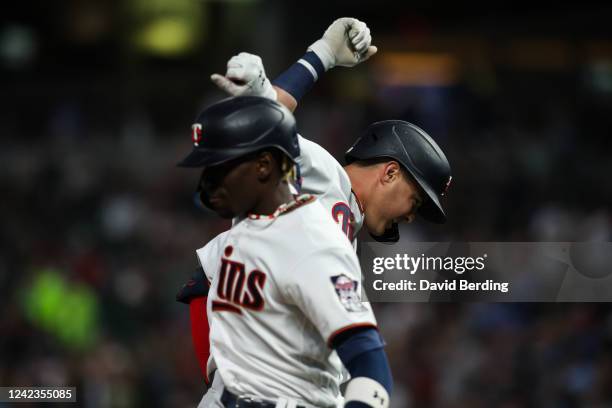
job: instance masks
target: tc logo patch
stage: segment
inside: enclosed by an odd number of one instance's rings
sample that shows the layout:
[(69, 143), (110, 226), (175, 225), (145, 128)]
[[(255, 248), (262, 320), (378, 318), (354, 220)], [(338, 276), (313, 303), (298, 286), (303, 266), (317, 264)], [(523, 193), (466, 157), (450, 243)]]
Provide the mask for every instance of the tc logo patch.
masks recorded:
[(192, 140), (194, 144), (195, 147), (199, 146), (199, 142), (201, 141), (202, 137), (202, 125), (198, 123), (196, 123), (192, 125)]
[(333, 276), (331, 278), (332, 283), (341, 303), (346, 310), (350, 312), (361, 312), (367, 310), (365, 306), (361, 302), (358, 290), (359, 285), (358, 281), (352, 279), (346, 275), (342, 274), (341, 275)]

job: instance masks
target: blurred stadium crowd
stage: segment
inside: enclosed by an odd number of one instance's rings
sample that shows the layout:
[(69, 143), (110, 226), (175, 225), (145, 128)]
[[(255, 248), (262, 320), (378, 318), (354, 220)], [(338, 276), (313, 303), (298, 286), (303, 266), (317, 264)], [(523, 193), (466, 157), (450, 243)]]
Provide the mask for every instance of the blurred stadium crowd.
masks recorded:
[[(359, 68), (330, 71), (297, 108), (300, 133), (326, 146), (338, 159), (365, 126), (375, 120), (399, 118), (421, 125), (443, 146), (452, 165), (454, 181), (446, 203), (450, 221), (441, 227), (418, 222), (403, 229), (403, 239), (429, 241), (611, 241), (612, 166), (609, 143), (612, 126), (612, 40), (609, 30), (610, 7), (569, 6), (554, 11), (541, 7), (518, 14), (510, 9), (445, 8), (425, 5), (410, 9), (393, 2), (368, 5), (314, 3), (306, 14), (281, 1), (132, 1), (73, 0), (58, 9), (49, 4), (18, 6), (1, 20), (0, 37), (1, 102), (0, 243), (0, 385), (77, 385), (80, 407), (194, 407), (204, 389), (190, 342), (187, 308), (174, 301), (174, 295), (196, 265), (195, 250), (229, 225), (195, 208), (191, 198), (199, 174), (175, 168), (175, 164), (190, 148), (190, 121), (203, 106), (222, 97), (207, 80), (212, 72), (224, 72), (225, 60), (241, 50), (261, 55), (271, 78), (296, 59), (335, 17), (351, 14), (369, 23), (380, 54)], [(412, 304), (375, 304), (396, 381), (393, 407), (612, 407), (612, 308), (607, 304)]]

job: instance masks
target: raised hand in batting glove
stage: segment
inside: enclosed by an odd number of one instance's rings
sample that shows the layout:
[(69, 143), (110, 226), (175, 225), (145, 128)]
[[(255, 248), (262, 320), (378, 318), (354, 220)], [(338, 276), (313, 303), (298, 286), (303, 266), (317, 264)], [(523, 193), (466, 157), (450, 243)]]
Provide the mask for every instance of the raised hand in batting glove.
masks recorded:
[(330, 25), (321, 38), (311, 45), (307, 50), (315, 52), (324, 65), (326, 71), (336, 66), (352, 67), (368, 59), (377, 52), (377, 47), (371, 45), (371, 38), (370, 31), (366, 24), (354, 18), (344, 17), (336, 20)]
[(259, 56), (242, 52), (237, 55), (232, 57), (227, 64), (227, 69), (225, 76), (218, 74), (212, 74), (211, 79), (220, 89), (233, 96), (258, 96), (276, 100), (276, 92), (266, 75), (262, 61)]

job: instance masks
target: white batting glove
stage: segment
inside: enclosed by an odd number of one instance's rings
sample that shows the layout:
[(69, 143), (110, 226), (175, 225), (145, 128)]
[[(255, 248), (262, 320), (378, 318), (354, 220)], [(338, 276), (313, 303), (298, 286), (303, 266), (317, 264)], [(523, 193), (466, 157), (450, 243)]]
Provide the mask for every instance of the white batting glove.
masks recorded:
[(225, 76), (218, 74), (211, 74), (211, 81), (228, 94), (234, 96), (258, 96), (276, 100), (277, 96), (276, 92), (266, 75), (262, 60), (259, 56), (244, 52), (232, 57), (228, 62)]
[(325, 32), (322, 38), (318, 40), (309, 47), (307, 50), (315, 52), (323, 64), (327, 71), (335, 66), (352, 67), (368, 59), (377, 52), (377, 47), (371, 45), (371, 38), (370, 31), (366, 24), (354, 18), (344, 17), (336, 20), (331, 24)]

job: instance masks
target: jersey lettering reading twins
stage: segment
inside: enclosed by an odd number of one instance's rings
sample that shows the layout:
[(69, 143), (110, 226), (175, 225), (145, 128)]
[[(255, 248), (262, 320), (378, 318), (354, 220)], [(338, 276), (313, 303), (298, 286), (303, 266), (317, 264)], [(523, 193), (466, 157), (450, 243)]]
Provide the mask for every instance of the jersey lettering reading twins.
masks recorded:
[(329, 211), (313, 195), (301, 195), (294, 204), (281, 208), (272, 216), (249, 216), (235, 224), (232, 229), (221, 234), (210, 244), (197, 251), (198, 258), (212, 283), (208, 300), (212, 357), (225, 386), (235, 394), (256, 396), (273, 399), (280, 397), (292, 398), (314, 406), (333, 407), (338, 403), (341, 375), (340, 368), (331, 356), (333, 352), (329, 345), (333, 338), (344, 330), (358, 326), (376, 326), (376, 321), (369, 304), (360, 302), (360, 267), (352, 246), (329, 215)]

